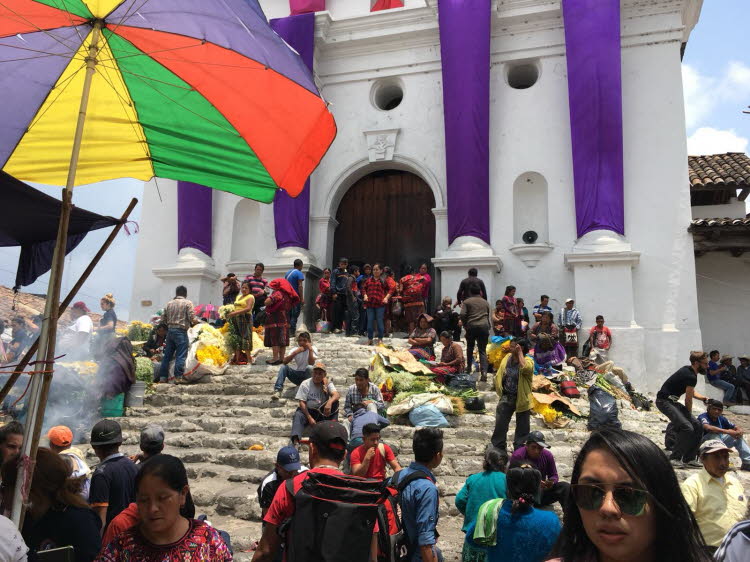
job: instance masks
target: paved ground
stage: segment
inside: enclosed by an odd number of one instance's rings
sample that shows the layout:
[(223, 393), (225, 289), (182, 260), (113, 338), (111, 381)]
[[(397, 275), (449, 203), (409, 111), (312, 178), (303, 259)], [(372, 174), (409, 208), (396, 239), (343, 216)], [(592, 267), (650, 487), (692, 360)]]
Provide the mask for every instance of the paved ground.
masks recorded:
[[(215, 525), (230, 532), (234, 543), (237, 560), (249, 560), (251, 547), (260, 535), (260, 510), (255, 496), (259, 481), (273, 466), (276, 451), (288, 442), (291, 416), (296, 406), (293, 400), (294, 389), (287, 385), (283, 399), (272, 403), (270, 396), (278, 367), (269, 367), (264, 363), (270, 353), (263, 350), (254, 366), (230, 368), (225, 375), (213, 379), (211, 383), (188, 386), (158, 385), (156, 394), (147, 397), (145, 407), (130, 409), (128, 417), (120, 419), (126, 439), (124, 449), (128, 454), (136, 452), (139, 431), (148, 423), (160, 423), (167, 432), (165, 452), (179, 456), (187, 465), (193, 494), (199, 512), (205, 512)], [(463, 535), (460, 530), (462, 520), (454, 505), (454, 498), (467, 476), (481, 469), (483, 451), (493, 430), (496, 395), (484, 387), (489, 415), (468, 415), (452, 418), (453, 427), (446, 430), (445, 462), (437, 469), (441, 497), (440, 544), (448, 560), (459, 560)], [(315, 336), (315, 343), (342, 395), (352, 379), (355, 368), (369, 365), (371, 350), (356, 339), (333, 335)], [(540, 419), (532, 419), (532, 428), (543, 429), (556, 457), (561, 478), (570, 478), (574, 456), (588, 435), (584, 421), (576, 422), (564, 429), (550, 430), (543, 427)], [(625, 429), (640, 432), (662, 445), (666, 420), (658, 411), (644, 412), (621, 408), (620, 418)], [(383, 431), (384, 440), (399, 450), (400, 463), (405, 466), (412, 460), (411, 449), (412, 427), (394, 425)], [(581, 399), (575, 403), (584, 413), (588, 412), (588, 401)], [(750, 430), (750, 416), (737, 417), (738, 421)], [(750, 492), (750, 475), (741, 473), (745, 486)], [(261, 444), (264, 450), (250, 451), (250, 446)], [(394, 339), (392, 344), (404, 347), (405, 341)], [(690, 474), (685, 471), (677, 471), (681, 480)]]

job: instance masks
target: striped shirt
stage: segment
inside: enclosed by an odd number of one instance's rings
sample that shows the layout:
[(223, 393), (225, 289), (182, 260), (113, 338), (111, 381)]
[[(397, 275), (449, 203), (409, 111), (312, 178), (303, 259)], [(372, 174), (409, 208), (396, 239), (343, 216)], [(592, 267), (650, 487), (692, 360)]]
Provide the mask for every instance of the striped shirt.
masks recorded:
[(265, 292), (265, 289), (268, 284), (268, 280), (264, 278), (257, 278), (253, 276), (247, 276), (244, 280), (249, 282), (252, 294), (257, 297)]
[(182, 296), (178, 296), (167, 303), (164, 310), (163, 321), (167, 324), (169, 328), (177, 328), (187, 331), (196, 322), (193, 303), (189, 300)]
[(353, 409), (353, 405), (369, 400), (375, 402), (379, 410), (385, 408), (381, 390), (374, 384), (370, 382), (367, 384), (369, 385), (367, 395), (363, 396), (359, 391), (356, 384), (351, 385), (348, 390), (346, 395), (344, 411), (347, 416), (352, 414)]

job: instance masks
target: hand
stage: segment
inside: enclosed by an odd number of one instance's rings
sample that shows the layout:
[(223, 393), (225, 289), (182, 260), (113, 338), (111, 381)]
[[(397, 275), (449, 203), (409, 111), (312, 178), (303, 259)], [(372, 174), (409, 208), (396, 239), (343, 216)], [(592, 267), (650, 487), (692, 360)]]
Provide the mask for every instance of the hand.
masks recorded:
[(364, 296), (364, 302), (368, 302), (368, 297), (366, 293)]
[(371, 461), (374, 456), (376, 451), (376, 447), (373, 447), (368, 449), (363, 460), (367, 461)]
[(304, 299), (301, 298), (300, 301), (300, 306), (304, 306), (305, 302)]
[(323, 411), (326, 416), (329, 416), (331, 412), (331, 409), (332, 405), (330, 401), (326, 403), (323, 410)]
[(742, 429), (738, 427), (735, 429), (736, 437), (738, 438), (744, 435), (744, 433)]
[(388, 303), (390, 296), (388, 295), (386, 295), (383, 300), (383, 303), (386, 304)]
[(307, 420), (309, 425), (314, 425), (316, 424), (316, 420), (311, 416), (308, 416)]
[(541, 482), (541, 488), (544, 489), (549, 489), (553, 486), (554, 482), (551, 480), (545, 480)]
[(334, 293), (332, 297), (332, 300), (337, 300), (338, 296), (338, 295)]

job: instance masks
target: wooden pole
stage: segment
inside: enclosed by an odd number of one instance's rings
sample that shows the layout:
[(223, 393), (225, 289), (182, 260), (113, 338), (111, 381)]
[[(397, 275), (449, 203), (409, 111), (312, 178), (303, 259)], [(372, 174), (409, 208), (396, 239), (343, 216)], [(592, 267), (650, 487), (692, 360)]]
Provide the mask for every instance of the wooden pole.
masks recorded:
[[(61, 317), (73, 299), (86, 281), (117, 236), (127, 221), (130, 214), (138, 203), (138, 199), (133, 198), (128, 207), (120, 219), (120, 223), (115, 226), (108, 237), (88, 265), (59, 307), (58, 312), (58, 318)], [(9, 379), (0, 391), (0, 404), (3, 402), (38, 349), (39, 342), (39, 338), (37, 338), (18, 364)]]
[(27, 420), (12, 505), (11, 518), (18, 528), (22, 528), (25, 502), (32, 479), (37, 448), (41, 430), (41, 423), (37, 423), (43, 416), (51, 383), (54, 357), (61, 284), (67, 245), (67, 236), (72, 205), (72, 194), (81, 147), (86, 115), (93, 77), (96, 71), (96, 58), (99, 52), (99, 42), (103, 21), (97, 19), (93, 25), (92, 39), (86, 59), (86, 71), (71, 156), (66, 186), (63, 192), (61, 212), (48, 289), (43, 323), (38, 346), (44, 358), (43, 368), (46, 372), (41, 376), (33, 376), (31, 382)]

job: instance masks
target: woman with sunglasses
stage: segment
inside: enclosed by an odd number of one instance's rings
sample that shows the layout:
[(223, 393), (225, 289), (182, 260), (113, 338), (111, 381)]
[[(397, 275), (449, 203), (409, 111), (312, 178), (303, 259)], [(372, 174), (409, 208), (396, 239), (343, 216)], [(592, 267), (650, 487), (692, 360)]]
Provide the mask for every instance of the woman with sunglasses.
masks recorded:
[(681, 492), (673, 468), (658, 446), (644, 436), (628, 431), (609, 429), (592, 434), (577, 456), (573, 470), (571, 492), (564, 518), (563, 529), (553, 552), (560, 562), (595, 561), (610, 562), (706, 562), (710, 560), (705, 551), (705, 544), (696, 522)]

